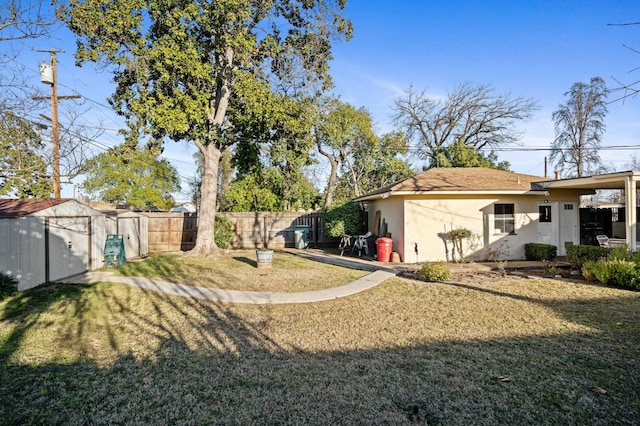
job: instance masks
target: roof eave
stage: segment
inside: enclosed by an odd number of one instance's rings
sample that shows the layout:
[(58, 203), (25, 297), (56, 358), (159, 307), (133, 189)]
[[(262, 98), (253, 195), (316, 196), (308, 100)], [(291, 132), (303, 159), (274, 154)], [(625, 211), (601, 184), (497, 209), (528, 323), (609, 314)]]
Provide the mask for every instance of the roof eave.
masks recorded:
[(549, 194), (548, 190), (493, 190), (487, 191), (477, 190), (455, 191), (433, 191), (390, 191), (366, 195), (354, 199), (354, 201), (360, 202), (381, 199), (386, 199), (390, 197), (403, 196), (430, 195), (510, 195), (543, 196), (548, 196)]

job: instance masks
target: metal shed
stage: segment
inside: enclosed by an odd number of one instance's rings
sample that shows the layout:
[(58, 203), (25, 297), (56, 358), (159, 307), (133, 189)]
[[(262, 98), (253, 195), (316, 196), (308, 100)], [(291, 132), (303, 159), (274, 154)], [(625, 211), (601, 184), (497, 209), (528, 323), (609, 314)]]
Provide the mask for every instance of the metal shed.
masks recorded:
[(125, 212), (119, 213), (115, 211), (107, 212), (106, 223), (107, 234), (122, 234), (124, 238), (126, 259), (146, 257), (148, 253), (148, 217), (139, 213), (131, 212)]
[(0, 271), (13, 277), (19, 282), (19, 290), (25, 290), (46, 282), (63, 279), (84, 272), (101, 268), (103, 263), (103, 248), (106, 236), (105, 218), (104, 214), (73, 199), (0, 199)]

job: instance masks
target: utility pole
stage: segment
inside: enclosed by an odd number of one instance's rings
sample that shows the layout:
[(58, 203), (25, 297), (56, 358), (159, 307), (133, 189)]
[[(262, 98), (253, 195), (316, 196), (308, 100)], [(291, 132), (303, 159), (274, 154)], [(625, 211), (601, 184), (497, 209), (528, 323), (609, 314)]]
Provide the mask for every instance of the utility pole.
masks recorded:
[(76, 99), (81, 97), (79, 95), (57, 96), (57, 72), (56, 55), (60, 50), (50, 49), (52, 50), (38, 50), (38, 52), (45, 52), (50, 54), (51, 58), (51, 65), (41, 64), (40, 68), (41, 82), (51, 86), (51, 97), (34, 97), (33, 100), (44, 100), (51, 99), (52, 144), (52, 174), (54, 198), (61, 198), (60, 171), (60, 145), (59, 134), (58, 111), (58, 101), (65, 99)]

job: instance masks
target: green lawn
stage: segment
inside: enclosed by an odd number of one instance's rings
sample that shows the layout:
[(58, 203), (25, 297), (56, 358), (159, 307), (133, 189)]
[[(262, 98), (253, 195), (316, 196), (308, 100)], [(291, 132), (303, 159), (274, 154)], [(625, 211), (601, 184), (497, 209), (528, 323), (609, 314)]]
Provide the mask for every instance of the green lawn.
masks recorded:
[(216, 259), (178, 254), (152, 254), (144, 260), (129, 262), (116, 270), (119, 275), (130, 276), (141, 276), (189, 285), (230, 290), (284, 292), (298, 292), (324, 289), (346, 284), (367, 274), (363, 271), (344, 268), (312, 261), (284, 251), (275, 251), (271, 269), (257, 269), (255, 250), (235, 250), (220, 254)]
[(322, 303), (295, 305), (230, 305), (176, 297), (110, 283), (84, 285), (56, 284), (28, 291), (0, 303), (0, 424), (327, 424), (638, 424), (640, 420), (640, 293), (560, 280), (516, 280), (510, 277), (471, 284), (424, 283), (397, 278), (358, 295)]

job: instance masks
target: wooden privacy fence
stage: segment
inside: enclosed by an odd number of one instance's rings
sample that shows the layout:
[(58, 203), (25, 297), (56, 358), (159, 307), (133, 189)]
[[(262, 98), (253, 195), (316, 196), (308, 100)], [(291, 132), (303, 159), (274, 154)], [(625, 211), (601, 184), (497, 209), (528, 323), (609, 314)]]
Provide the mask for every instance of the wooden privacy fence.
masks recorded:
[[(284, 212), (220, 213), (230, 220), (233, 226), (232, 248), (254, 248), (266, 246), (270, 248), (295, 247), (295, 236), (294, 231), (296, 226), (309, 226), (309, 238), (311, 247), (324, 247), (337, 244), (334, 238), (324, 236), (322, 229), (322, 211), (309, 213)], [(149, 217), (148, 224), (149, 251), (155, 252), (172, 251), (187, 251), (194, 247), (197, 233), (197, 215), (193, 213), (154, 212), (144, 214)]]

